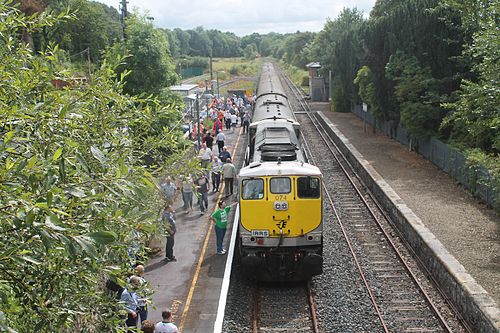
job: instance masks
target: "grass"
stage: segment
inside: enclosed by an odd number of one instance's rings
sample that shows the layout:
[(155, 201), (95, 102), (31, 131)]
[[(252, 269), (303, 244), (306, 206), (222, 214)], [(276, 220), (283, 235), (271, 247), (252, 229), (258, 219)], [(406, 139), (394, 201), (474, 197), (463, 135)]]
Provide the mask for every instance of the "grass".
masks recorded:
[(307, 93), (309, 93), (309, 86), (308, 71), (303, 69), (298, 68), (292, 65), (287, 64), (282, 61), (278, 61), (280, 66), (286, 74), (292, 81), (294, 84), (300, 87)]

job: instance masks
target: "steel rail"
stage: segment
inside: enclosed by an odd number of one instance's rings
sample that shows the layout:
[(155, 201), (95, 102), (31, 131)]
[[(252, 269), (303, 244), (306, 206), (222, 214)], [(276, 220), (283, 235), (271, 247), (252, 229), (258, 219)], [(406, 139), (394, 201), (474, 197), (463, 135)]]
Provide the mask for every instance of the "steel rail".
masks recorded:
[[(262, 331), (260, 316), (263, 307), (261, 301), (262, 293), (258, 285), (254, 285), (252, 289), (252, 314), (251, 318), (252, 326), (252, 333), (258, 333)], [(320, 333), (318, 323), (314, 299), (311, 290), (309, 281), (303, 283), (303, 287), (305, 292), (306, 300), (309, 310), (310, 327), (312, 333)], [(274, 328), (270, 327), (263, 328), (267, 332), (275, 330), (280, 332), (284, 329), (278, 327)]]
[[(356, 173), (341, 151), (328, 135), (324, 135), (325, 131), (322, 126), (317, 124), (317, 120), (315, 121), (311, 115), (311, 111), (308, 104), (304, 102), (294, 88), (298, 90), (289, 80), (287, 77), (282, 74), (288, 86), (293, 93), (300, 104), (325, 143), (327, 147), (332, 153), (332, 155), (342, 169), (347, 178), (362, 201), (385, 238), (391, 246), (392, 249), (397, 256), (399, 260), (403, 265), (406, 271), (433, 312), (438, 320), (442, 328), (448, 332), (452, 332), (451, 329), (424, 288), (421, 284), (396, 246), (378, 218), (368, 202), (364, 197), (360, 190), (343, 164), (333, 151), (332, 145), (339, 154), (349, 166), (359, 180)], [(372, 193), (368, 191), (369, 196), (379, 209), (387, 220), (390, 221), (385, 213), (381, 208), (373, 197)], [(337, 211), (331, 200), (330, 194), (327, 193), (338, 221), (341, 224)], [(346, 236), (343, 226), (341, 225), (342, 230), (345, 236)]]

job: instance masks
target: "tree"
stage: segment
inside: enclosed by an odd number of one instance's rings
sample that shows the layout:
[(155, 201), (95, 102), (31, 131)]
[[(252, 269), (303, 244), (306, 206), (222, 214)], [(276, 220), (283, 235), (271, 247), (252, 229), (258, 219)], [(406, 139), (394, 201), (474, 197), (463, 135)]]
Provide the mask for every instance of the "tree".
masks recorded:
[[(44, 50), (49, 42), (54, 42), (71, 55), (79, 55), (85, 51), (89, 52), (91, 61), (96, 62), (100, 61), (103, 53), (105, 49), (121, 39), (122, 31), (118, 12), (113, 8), (100, 3), (86, 0), (60, 0), (56, 1), (51, 1), (47, 10), (57, 13), (64, 13), (69, 10), (76, 13), (75, 19), (60, 23), (53, 27), (45, 27), (42, 34), (38, 35), (39, 50)], [(77, 57), (72, 60), (77, 61), (81, 57)], [(82, 57), (86, 62), (87, 57)]]
[[(145, 16), (131, 15), (127, 20), (125, 33), (127, 37), (123, 44), (128, 56), (125, 63), (120, 69), (121, 72), (127, 72), (125, 91), (132, 95), (136, 95), (144, 93), (149, 94), (157, 94), (164, 88), (172, 85), (177, 82), (178, 77), (175, 71), (175, 67), (168, 53), (168, 42), (165, 34), (155, 28), (151, 22), (149, 22)], [(116, 52), (120, 52), (121, 45), (115, 46)]]
[(331, 88), (333, 105), (335, 110), (341, 112), (349, 112), (352, 106), (357, 100), (357, 93), (353, 82), (360, 67), (361, 50), (360, 29), (364, 22), (362, 13), (356, 9), (344, 9), (337, 19), (327, 21), (323, 30), (317, 36), (311, 48), (312, 57), (319, 59), (326, 69), (332, 71), (332, 77)]
[(257, 55), (256, 46), (253, 44), (249, 44), (244, 48), (243, 52), (245, 57), (245, 59), (249, 60), (254, 59)]
[(442, 117), (439, 103), (442, 98), (434, 93), (439, 90), (436, 88), (437, 80), (432, 75), (429, 67), (422, 68), (417, 59), (402, 52), (397, 52), (391, 56), (386, 67), (386, 77), (395, 82), (395, 96), (401, 116), (401, 123), (408, 133), (416, 137), (423, 138), (429, 137), (433, 135), (437, 132)]
[[(477, 75), (477, 80), (463, 80), (456, 101), (444, 104), (446, 108), (452, 111), (443, 123), (442, 128), (451, 130), (450, 139), (455, 143), (466, 148), (479, 148), (487, 154), (498, 155), (500, 151), (500, 113), (497, 108), (500, 103), (500, 62), (500, 35), (498, 31), (498, 13), (500, 9), (500, 4), (493, 1), (474, 1), (477, 12), (469, 9), (464, 12), (463, 26), (466, 30), (476, 26), (478, 30), (473, 35), (472, 43), (466, 46), (465, 53), (474, 60), (473, 70)], [(452, 5), (457, 6), (459, 10), (464, 8), (462, 1), (447, 1)]]
[[(156, 228), (158, 201), (153, 176), (157, 170), (143, 164), (144, 156), (151, 152), (148, 142), (157, 142), (173, 152), (178, 149), (178, 138), (171, 128), (153, 129), (159, 112), (175, 119), (179, 117), (174, 104), (166, 109), (154, 101), (128, 97), (121, 93), (123, 82), (116, 80), (116, 75), (109, 62), (105, 62), (89, 83), (80, 85), (71, 81), (71, 75), (57, 57), (58, 47), (51, 46), (37, 56), (33, 54), (28, 46), (17, 38), (22, 26), (30, 33), (58, 23), (59, 19), (47, 14), (28, 18), (5, 2), (1, 2), (0, 41), (0, 130), (2, 137), (0, 148), (0, 254), (0, 330), (50, 332), (116, 332), (119, 320), (116, 300), (105, 293), (103, 284), (106, 273), (122, 277), (130, 266), (127, 248), (134, 234), (146, 239)], [(55, 77), (60, 77), (70, 84), (64, 89), (55, 89), (50, 82)], [(168, 156), (159, 155), (161, 166), (166, 163)], [(123, 59), (118, 58), (114, 62), (121, 63)]]

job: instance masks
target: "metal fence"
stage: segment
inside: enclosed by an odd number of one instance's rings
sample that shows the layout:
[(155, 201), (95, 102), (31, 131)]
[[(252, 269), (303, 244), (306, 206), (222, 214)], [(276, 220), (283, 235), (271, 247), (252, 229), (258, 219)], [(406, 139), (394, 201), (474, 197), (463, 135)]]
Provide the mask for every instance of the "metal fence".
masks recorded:
[[(474, 165), (470, 165), (466, 162), (466, 158), (463, 153), (438, 140), (433, 138), (427, 139), (421, 139), (411, 138), (401, 124), (396, 124), (392, 121), (380, 122), (378, 120), (376, 128), (387, 136), (398, 141), (403, 145), (410, 146), (415, 151), (433, 163), (451, 176), (451, 177), (464, 186), (475, 196), (479, 198), (497, 211), (500, 211), (500, 184), (496, 183), (485, 167)], [(351, 112), (371, 125), (375, 122), (371, 114), (362, 110), (363, 107), (356, 105)]]

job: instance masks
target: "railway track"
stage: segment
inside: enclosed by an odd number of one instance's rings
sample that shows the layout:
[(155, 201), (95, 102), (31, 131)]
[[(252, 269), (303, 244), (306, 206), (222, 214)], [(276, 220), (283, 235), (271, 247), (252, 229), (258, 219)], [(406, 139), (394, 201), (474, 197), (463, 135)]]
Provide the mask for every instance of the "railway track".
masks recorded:
[(297, 284), (284, 286), (268, 285), (254, 285), (252, 292), (252, 333), (297, 332), (308, 332), (319, 333), (318, 329), (314, 303), (308, 283), (301, 283)]
[[(290, 91), (289, 98), (295, 108), (297, 120), (301, 123), (302, 132), (305, 138), (316, 138), (306, 143), (309, 159), (323, 171), (325, 196), (346, 243), (366, 294), (378, 322), (378, 332), (466, 332), (460, 321), (435, 287), (426, 277), (400, 239), (397, 232), (370, 193), (361, 182), (352, 168), (323, 129), (304, 101), (303, 94), (283, 75), (282, 79)], [(321, 143), (317, 143), (319, 135)]]

